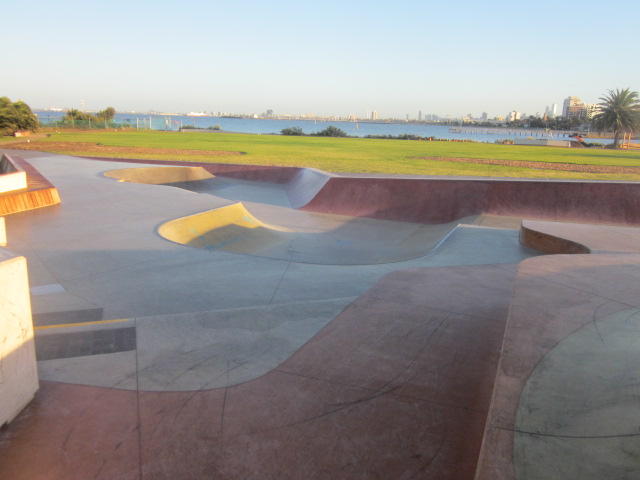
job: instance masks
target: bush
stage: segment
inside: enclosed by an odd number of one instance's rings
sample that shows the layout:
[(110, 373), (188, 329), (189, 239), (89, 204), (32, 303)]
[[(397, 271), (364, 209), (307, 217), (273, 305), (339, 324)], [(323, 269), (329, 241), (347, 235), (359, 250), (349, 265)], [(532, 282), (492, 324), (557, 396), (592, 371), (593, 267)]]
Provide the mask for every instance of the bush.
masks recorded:
[(313, 133), (312, 135), (316, 136), (337, 137), (347, 137), (347, 133), (342, 130), (334, 126), (330, 125), (330, 126), (323, 130), (322, 131)]
[(281, 134), (284, 135), (295, 136), (299, 136), (303, 135), (303, 130), (299, 127), (289, 127), (291, 128), (286, 128), (281, 130)]

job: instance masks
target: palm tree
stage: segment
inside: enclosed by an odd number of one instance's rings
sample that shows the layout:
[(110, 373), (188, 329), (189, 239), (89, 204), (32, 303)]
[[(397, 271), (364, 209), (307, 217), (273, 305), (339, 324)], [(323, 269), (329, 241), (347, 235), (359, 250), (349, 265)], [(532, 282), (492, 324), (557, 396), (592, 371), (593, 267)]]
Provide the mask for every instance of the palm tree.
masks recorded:
[(632, 92), (627, 88), (622, 90), (609, 90), (608, 94), (600, 98), (599, 111), (593, 116), (593, 125), (599, 131), (612, 131), (614, 134), (614, 148), (617, 148), (621, 137), (625, 133), (632, 133), (640, 130), (640, 100), (637, 92)]

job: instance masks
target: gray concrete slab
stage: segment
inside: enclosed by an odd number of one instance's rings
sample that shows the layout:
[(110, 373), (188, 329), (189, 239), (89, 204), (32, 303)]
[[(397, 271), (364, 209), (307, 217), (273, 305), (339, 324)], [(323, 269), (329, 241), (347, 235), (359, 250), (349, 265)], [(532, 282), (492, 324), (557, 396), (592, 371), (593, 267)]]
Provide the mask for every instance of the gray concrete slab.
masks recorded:
[(640, 334), (639, 309), (635, 308), (618, 312), (596, 320), (563, 339), (542, 359), (528, 379), (519, 401), (516, 419), (517, 432), (514, 437), (514, 463), (518, 478), (532, 479), (537, 478), (557, 479), (574, 478), (586, 479), (619, 478), (634, 478), (638, 471), (640, 411), (637, 407), (637, 400), (640, 395), (637, 366), (640, 362), (640, 350), (636, 347)]

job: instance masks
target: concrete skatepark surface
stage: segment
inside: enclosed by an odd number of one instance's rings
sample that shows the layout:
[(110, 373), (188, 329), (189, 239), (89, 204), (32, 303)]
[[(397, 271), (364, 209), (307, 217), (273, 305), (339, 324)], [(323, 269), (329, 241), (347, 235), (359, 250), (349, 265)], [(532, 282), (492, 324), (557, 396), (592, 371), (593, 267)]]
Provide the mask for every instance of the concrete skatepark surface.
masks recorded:
[[(400, 213), (400, 221), (388, 219), (399, 208), (372, 208), (366, 215), (349, 218), (330, 201), (318, 209), (323, 188), (345, 178), (314, 171), (257, 170), (243, 178), (239, 167), (226, 166), (228, 176), (181, 171), (179, 178), (156, 170), (133, 175), (141, 164), (34, 153), (22, 154), (61, 191), (62, 205), (7, 216), (8, 248), (28, 258), (41, 388), (32, 405), (0, 434), (0, 478), (542, 478), (634, 478), (639, 470), (632, 399), (636, 397), (638, 280), (637, 229), (613, 220), (614, 226), (572, 225), (527, 219), (521, 234), (518, 221), (468, 209), (467, 225), (442, 225), (452, 212), (443, 210), (438, 218), (423, 209), (420, 224), (409, 220), (418, 210)], [(161, 237), (162, 225), (197, 214), (228, 209), (222, 219), (207, 219), (208, 225), (266, 224), (277, 234), (309, 236), (308, 256), (296, 256), (289, 236), (279, 249), (263, 251), (264, 236), (258, 235), (241, 248), (226, 250), (217, 237), (203, 248), (192, 248)], [(569, 243), (588, 255), (540, 256), (541, 250), (564, 254)], [(141, 183), (118, 182), (106, 172), (122, 171)], [(362, 211), (364, 203), (353, 196), (348, 204)], [(376, 193), (381, 191), (382, 179), (372, 178)], [(351, 255), (335, 255), (351, 243)], [(591, 390), (592, 400), (578, 402)]]

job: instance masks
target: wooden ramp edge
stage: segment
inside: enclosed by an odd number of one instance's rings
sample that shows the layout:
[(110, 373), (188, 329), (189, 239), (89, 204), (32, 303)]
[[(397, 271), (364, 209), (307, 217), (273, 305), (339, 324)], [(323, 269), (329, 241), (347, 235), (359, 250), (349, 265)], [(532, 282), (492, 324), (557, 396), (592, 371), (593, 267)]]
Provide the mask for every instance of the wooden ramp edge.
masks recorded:
[(55, 205), (61, 203), (57, 188), (51, 183), (47, 179), (22, 157), (18, 156), (9, 156), (5, 154), (4, 157), (8, 158), (15, 166), (25, 171), (27, 176), (27, 188), (8, 192), (0, 194), (0, 216), (2, 216), (29, 210)]

